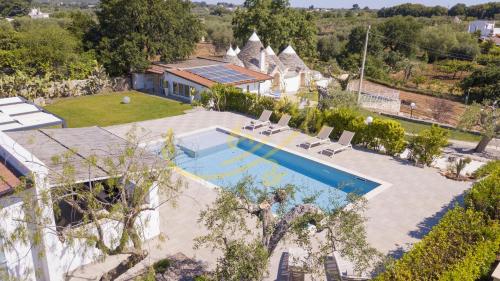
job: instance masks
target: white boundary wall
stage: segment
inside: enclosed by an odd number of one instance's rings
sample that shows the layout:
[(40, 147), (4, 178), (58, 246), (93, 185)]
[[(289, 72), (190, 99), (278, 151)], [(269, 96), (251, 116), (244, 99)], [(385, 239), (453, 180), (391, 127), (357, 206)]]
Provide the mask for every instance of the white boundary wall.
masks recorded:
[[(94, 247), (87, 246), (84, 240), (75, 240), (72, 245), (62, 242), (56, 233), (51, 230), (55, 228), (54, 213), (52, 207), (48, 206), (40, 206), (43, 210), (42, 217), (50, 221), (51, 229), (45, 229), (41, 231), (41, 242), (35, 246), (31, 240), (26, 243), (17, 241), (3, 253), (5, 257), (7, 270), (9, 276), (23, 280), (63, 281), (67, 272), (94, 261), (102, 254)], [(34, 175), (34, 186), (27, 191), (39, 194), (50, 187), (47, 178), (48, 171), (44, 164), (33, 155), (5, 134), (0, 131), (0, 155), (18, 171), (27, 176)], [(6, 196), (0, 199), (0, 227), (6, 236), (12, 234), (25, 213), (20, 199), (13, 196)], [(160, 221), (158, 208), (153, 211), (146, 211), (142, 213), (138, 220), (140, 232), (144, 240), (154, 238), (160, 234)], [(109, 235), (109, 241), (118, 235), (121, 225), (115, 222), (103, 222), (104, 232)], [(152, 207), (158, 207), (159, 201), (157, 185), (151, 189), (147, 203)]]

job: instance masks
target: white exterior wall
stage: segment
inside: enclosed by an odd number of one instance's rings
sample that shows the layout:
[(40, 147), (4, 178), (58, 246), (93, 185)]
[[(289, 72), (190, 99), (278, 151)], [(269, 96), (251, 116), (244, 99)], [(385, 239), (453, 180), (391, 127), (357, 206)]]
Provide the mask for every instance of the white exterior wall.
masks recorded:
[(494, 32), (495, 22), (479, 21), (475, 21), (469, 24), (468, 32), (469, 31), (471, 33), (475, 32), (478, 30), (482, 31), (481, 32), (481, 37), (488, 37), (488, 36), (493, 34)]
[[(183, 96), (173, 95), (173, 82), (184, 84), (194, 88), (196, 92), (194, 99), (199, 99), (202, 92), (210, 90), (208, 87), (203, 86), (191, 81), (167, 72), (162, 76), (164, 81), (168, 81), (169, 85), (168, 91), (170, 96), (183, 99), (187, 101), (191, 101), (189, 99)], [(270, 93), (272, 85), (272, 80), (268, 80), (261, 83), (258, 82), (254, 83), (250, 83), (238, 85), (234, 86), (241, 89), (245, 92), (247, 91), (247, 86), (250, 93), (260, 94), (266, 93)]]
[[(0, 272), (0, 281), (4, 276), (5, 273), (10, 277), (21, 280), (36, 280), (34, 260), (34, 256), (35, 252), (30, 249), (31, 245), (17, 241), (10, 247), (5, 247), (2, 252), (5, 264), (0, 264), (0, 268), (6, 269), (6, 272)], [(13, 234), (18, 224), (13, 222), (13, 219), (21, 217), (25, 214), (24, 213), (20, 199), (16, 199), (9, 196), (3, 198), (0, 201), (0, 206), (2, 206), (0, 213), (1, 218), (0, 223), (1, 232), (0, 237), (4, 235), (7, 237)]]
[(148, 74), (142, 73), (133, 73), (132, 76), (132, 88), (135, 90), (150, 90), (154, 89), (154, 83), (153, 76)]
[[(54, 212), (50, 203), (46, 206), (39, 206), (43, 210), (42, 217), (48, 220), (51, 229), (41, 229), (41, 243), (37, 245), (31, 245), (31, 239), (26, 243), (15, 241), (14, 247), (9, 247), (3, 252), (9, 276), (30, 281), (63, 281), (67, 272), (94, 261), (101, 254), (98, 249), (86, 245), (84, 240), (75, 239), (74, 244), (70, 245), (61, 241), (57, 235), (52, 231), (55, 227)], [(50, 188), (47, 179), (47, 170), (43, 163), (1, 131), (0, 133), (0, 155), (5, 159), (21, 174), (34, 176), (34, 186), (26, 192), (34, 192), (38, 194)], [(23, 202), (10, 196), (6, 196), (0, 200), (0, 227), (2, 235), (8, 235), (12, 233), (25, 214), (22, 207)], [(139, 232), (145, 240), (150, 239), (160, 234), (160, 224), (159, 211), (157, 210), (142, 212), (137, 222)], [(109, 242), (118, 236), (121, 225), (115, 222), (103, 222), (103, 227)], [(151, 207), (158, 207), (159, 201), (156, 184), (150, 192), (147, 202)], [(35, 272), (40, 273), (37, 277)]]
[(296, 76), (282, 79), (284, 80), (284, 85), (285, 87), (284, 92), (290, 94), (296, 94), (300, 88), (300, 81), (301, 77), (300, 75), (296, 75)]
[(189, 101), (191, 100), (183, 96), (181, 96), (173, 95), (173, 82), (184, 84), (194, 88), (197, 94), (195, 98), (199, 99), (201, 93), (205, 91), (210, 90), (206, 87), (180, 77), (167, 72), (163, 75), (163, 80), (167, 80), (169, 84), (168, 95)]

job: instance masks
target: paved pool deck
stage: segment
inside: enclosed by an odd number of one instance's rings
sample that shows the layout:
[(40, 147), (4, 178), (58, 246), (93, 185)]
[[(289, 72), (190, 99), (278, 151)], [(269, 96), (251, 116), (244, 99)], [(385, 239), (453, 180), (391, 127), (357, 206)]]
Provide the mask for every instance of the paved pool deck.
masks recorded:
[[(422, 238), (447, 210), (462, 198), (464, 191), (470, 187), (470, 183), (449, 180), (442, 176), (433, 168), (418, 168), (406, 162), (384, 155), (356, 148), (339, 153), (332, 158), (318, 154), (318, 149), (304, 150), (296, 145), (309, 137), (299, 132), (291, 130), (271, 136), (261, 135), (257, 132), (246, 132), (255, 138), (294, 150), (370, 177), (376, 178), (391, 184), (391, 186), (369, 199), (365, 215), (367, 219), (366, 226), (368, 241), (381, 252), (395, 256), (399, 256), (413, 243)], [(179, 199), (177, 207), (162, 206), (160, 210), (161, 222), (161, 229), (165, 236), (165, 241), (155, 240), (145, 244), (151, 255), (143, 262), (146, 263), (181, 252), (188, 256), (202, 261), (209, 268), (215, 264), (218, 253), (205, 248), (193, 250), (193, 239), (207, 231), (197, 221), (200, 211), (216, 198), (215, 191), (194, 180), (186, 178), (187, 187)], [(213, 126), (220, 126), (237, 131), (241, 131), (241, 127), (252, 119), (245, 116), (228, 112), (218, 112), (199, 110), (182, 115), (161, 119), (109, 127), (105, 128), (114, 134), (125, 137), (132, 127), (138, 128), (137, 132), (145, 142), (158, 140), (170, 129), (177, 135), (183, 134)], [(106, 270), (118, 262), (119, 258), (109, 258), (103, 263), (98, 263), (83, 267), (72, 274), (70, 280), (93, 280)], [(271, 261), (269, 277), (265, 280), (275, 280), (281, 252), (290, 246), (283, 244), (276, 251)], [(125, 280), (144, 267), (141, 263), (120, 279)]]

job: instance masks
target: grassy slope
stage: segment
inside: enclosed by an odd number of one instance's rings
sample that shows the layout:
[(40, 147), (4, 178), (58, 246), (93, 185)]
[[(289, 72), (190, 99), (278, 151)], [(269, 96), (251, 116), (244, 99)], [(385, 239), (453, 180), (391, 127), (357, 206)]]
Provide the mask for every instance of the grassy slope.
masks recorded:
[[(128, 92), (108, 94), (61, 99), (47, 106), (46, 109), (51, 112), (57, 114), (66, 120), (68, 127), (105, 126), (159, 118), (183, 114), (183, 111), (190, 109), (190, 105), (133, 91)], [(122, 104), (121, 102), (124, 96), (128, 96), (132, 99), (130, 104)]]
[[(422, 130), (427, 129), (431, 127), (430, 125), (413, 122), (389, 117), (380, 115), (363, 109), (359, 111), (366, 116), (370, 115), (376, 117), (394, 120), (400, 123), (404, 128), (406, 133), (411, 134), (415, 134)], [(478, 142), (481, 137), (477, 135), (472, 134), (458, 130), (448, 130), (450, 139), (461, 140), (459, 141)]]

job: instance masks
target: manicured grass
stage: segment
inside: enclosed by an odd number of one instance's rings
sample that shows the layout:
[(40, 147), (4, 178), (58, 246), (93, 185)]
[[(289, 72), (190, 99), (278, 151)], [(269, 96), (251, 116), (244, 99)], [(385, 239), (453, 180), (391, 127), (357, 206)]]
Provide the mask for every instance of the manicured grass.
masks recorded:
[[(107, 126), (132, 122), (154, 119), (183, 114), (184, 111), (193, 108), (189, 105), (180, 102), (133, 91), (128, 92), (114, 93), (91, 96), (59, 99), (52, 104), (45, 106), (47, 110), (60, 116), (66, 120), (68, 127)], [(126, 96), (130, 97), (131, 101), (129, 104), (122, 104), (122, 99)]]
[[(431, 125), (424, 124), (393, 118), (387, 116), (383, 116), (373, 112), (367, 110), (361, 109), (360, 111), (363, 115), (368, 116), (368, 115), (381, 118), (394, 120), (400, 123), (404, 128), (406, 133), (411, 134), (416, 134), (422, 130), (429, 129)], [(456, 140), (472, 142), (478, 142), (481, 137), (464, 131), (456, 130), (446, 129), (449, 133), (449, 138)]]

